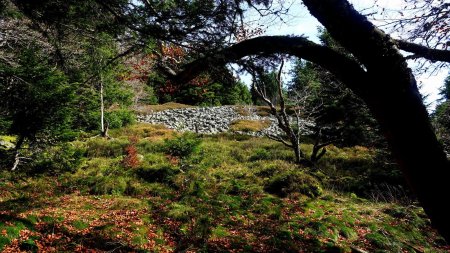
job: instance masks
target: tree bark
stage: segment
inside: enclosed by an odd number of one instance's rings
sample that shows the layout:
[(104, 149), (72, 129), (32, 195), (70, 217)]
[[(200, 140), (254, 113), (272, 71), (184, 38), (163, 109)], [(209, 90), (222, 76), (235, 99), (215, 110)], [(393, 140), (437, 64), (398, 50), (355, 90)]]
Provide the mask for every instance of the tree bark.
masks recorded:
[(100, 84), (100, 95), (101, 109), (100, 107), (101, 113), (101, 133), (103, 137), (105, 137), (105, 133), (104, 118), (104, 107), (103, 90), (103, 83), (101, 79)]
[(101, 136), (104, 137), (108, 138), (109, 123), (107, 121), (105, 125), (104, 112), (104, 89), (103, 80), (100, 76), (100, 93), (101, 111)]
[(20, 149), (21, 149), (23, 144), (25, 140), (25, 137), (20, 135), (18, 138), (14, 151), (15, 152), (14, 157), (14, 162), (12, 167), (11, 170), (12, 171), (16, 170), (20, 162)]
[(296, 164), (301, 164), (302, 160), (302, 157), (300, 147), (295, 141), (293, 144), (294, 153), (295, 153)]
[(427, 47), (417, 44), (401, 40), (395, 40), (395, 42), (399, 49), (412, 53), (413, 53), (413, 58), (423, 58), (427, 59), (431, 61), (439, 61), (450, 62), (450, 51), (448, 50), (431, 49)]

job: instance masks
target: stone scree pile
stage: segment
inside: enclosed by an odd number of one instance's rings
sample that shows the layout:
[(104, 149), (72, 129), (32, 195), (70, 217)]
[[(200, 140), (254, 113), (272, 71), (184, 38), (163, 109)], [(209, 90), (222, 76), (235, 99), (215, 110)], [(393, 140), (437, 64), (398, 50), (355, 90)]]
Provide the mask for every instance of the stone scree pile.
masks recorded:
[[(278, 135), (282, 134), (282, 130), (277, 125), (277, 120), (272, 116), (260, 116), (256, 114), (254, 108), (250, 107), (246, 107), (249, 113), (249, 116), (243, 116), (236, 111), (234, 106), (218, 106), (216, 107), (199, 107), (176, 109), (171, 109), (146, 115), (138, 115), (138, 121), (154, 124), (161, 124), (171, 129), (174, 129), (181, 132), (186, 132), (186, 131), (204, 134), (215, 134), (229, 131), (230, 125), (233, 121), (240, 120), (259, 120), (257, 121), (271, 120), (271, 125), (267, 128), (258, 132), (237, 132), (243, 134), (247, 134), (255, 136), (274, 135)], [(305, 125), (312, 126), (311, 122), (304, 121), (301, 125)], [(305, 129), (304, 131), (309, 131)]]

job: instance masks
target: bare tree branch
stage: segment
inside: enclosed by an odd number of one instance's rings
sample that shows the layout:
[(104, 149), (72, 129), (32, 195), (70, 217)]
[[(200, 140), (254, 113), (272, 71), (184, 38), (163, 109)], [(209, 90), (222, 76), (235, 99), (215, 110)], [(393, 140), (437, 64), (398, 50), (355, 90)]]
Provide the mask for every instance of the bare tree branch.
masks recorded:
[(293, 148), (293, 145), (285, 140), (278, 136), (266, 134), (266, 138), (267, 136), (268, 138), (276, 141), (279, 142), (283, 143), (284, 145), (290, 148)]
[(414, 54), (414, 58), (424, 58), (428, 60), (435, 61), (440, 61), (450, 63), (450, 50), (445, 50), (433, 49), (428, 47), (413, 43), (402, 40), (394, 40), (398, 47), (400, 49)]

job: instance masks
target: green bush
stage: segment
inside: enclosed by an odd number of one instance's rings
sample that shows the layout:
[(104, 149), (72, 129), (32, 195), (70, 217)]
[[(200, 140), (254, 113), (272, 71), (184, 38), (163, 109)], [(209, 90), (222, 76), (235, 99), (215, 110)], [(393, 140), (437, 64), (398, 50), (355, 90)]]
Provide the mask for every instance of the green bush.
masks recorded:
[(100, 195), (105, 194), (122, 195), (128, 192), (132, 181), (138, 181), (136, 178), (132, 177), (132, 172), (123, 168), (120, 163), (120, 159), (98, 158), (91, 158), (85, 165), (72, 174), (66, 173), (62, 178), (63, 185), (65, 190), (75, 189), (92, 194), (96, 194)]
[(109, 123), (109, 127), (112, 128), (118, 128), (126, 126), (131, 124), (135, 122), (135, 116), (132, 112), (132, 111), (125, 109), (121, 109), (112, 111), (106, 113), (105, 117)]
[(270, 158), (270, 154), (267, 150), (262, 148), (257, 148), (259, 149), (256, 149), (254, 154), (249, 158), (250, 161), (267, 160)]
[(96, 194), (102, 194), (123, 195), (127, 189), (128, 183), (131, 179), (131, 178), (123, 176), (104, 176), (106, 177), (101, 177), (97, 178), (98, 181), (94, 184), (91, 190), (91, 193)]
[(147, 167), (142, 167), (135, 170), (137, 175), (141, 178), (148, 182), (159, 182), (161, 183), (166, 182), (170, 182), (172, 177), (178, 173), (180, 172), (180, 170), (167, 163), (162, 163), (164, 164), (157, 164)]
[(270, 193), (277, 195), (281, 197), (285, 197), (292, 193), (299, 193), (311, 197), (316, 197), (321, 195), (322, 191), (321, 184), (313, 177), (305, 172), (290, 170), (274, 175), (268, 182), (265, 187), (265, 190)]
[(264, 178), (271, 178), (273, 175), (278, 174), (282, 172), (291, 170), (291, 169), (297, 165), (281, 160), (275, 160), (267, 161), (259, 160), (261, 161), (254, 162), (251, 166), (253, 171), (256, 176)]
[(103, 138), (93, 138), (95, 139), (90, 139), (87, 143), (87, 156), (90, 157), (110, 157), (114, 158), (123, 155), (123, 151), (125, 147), (129, 144), (129, 141), (124, 139), (116, 139), (110, 140)]
[(201, 140), (194, 135), (195, 134), (186, 133), (182, 135), (173, 139), (166, 139), (164, 142), (163, 148), (164, 152), (170, 155), (178, 157), (183, 158), (190, 156), (191, 154), (198, 150), (200, 143), (201, 145)]
[(71, 143), (65, 143), (61, 145), (53, 147), (50, 147), (38, 154), (32, 167), (34, 173), (48, 172), (52, 173), (73, 172), (77, 170), (84, 158), (86, 151), (85, 146), (78, 143), (75, 142)]

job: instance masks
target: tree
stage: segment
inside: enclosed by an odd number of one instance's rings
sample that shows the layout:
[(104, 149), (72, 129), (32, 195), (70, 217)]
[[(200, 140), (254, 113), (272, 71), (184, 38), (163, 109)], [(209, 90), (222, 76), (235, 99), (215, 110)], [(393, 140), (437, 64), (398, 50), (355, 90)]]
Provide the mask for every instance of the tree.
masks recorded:
[(5, 15), (0, 17), (0, 22), (7, 25), (1, 27), (2, 36), (0, 46), (0, 60), (7, 64), (14, 66), (22, 51), (32, 44), (41, 54), (45, 61), (63, 74), (72, 85), (76, 95), (66, 108), (71, 119), (70, 126), (74, 131), (78, 130), (89, 131), (101, 129), (101, 109), (100, 82), (104, 87), (104, 113), (105, 119), (109, 119), (112, 127), (117, 127), (132, 120), (132, 116), (124, 107), (129, 105), (131, 93), (127, 90), (123, 82), (119, 80), (124, 71), (123, 66), (116, 56), (122, 54), (117, 43), (117, 35), (123, 31), (123, 26), (115, 24), (112, 14), (98, 9), (95, 1), (33, 1), (11, 1), (5, 0)]
[[(312, 152), (309, 158), (305, 155), (300, 146), (302, 137), (306, 135), (304, 131), (308, 129), (307, 122), (314, 121), (313, 116), (316, 112), (317, 108), (307, 108), (306, 105), (311, 96), (309, 87), (303, 87), (303, 89), (298, 89), (294, 92), (291, 92), (290, 96), (286, 97), (283, 87), (281, 77), (284, 61), (283, 59), (277, 73), (275, 77), (276, 85), (275, 89), (276, 94), (269, 95), (265, 86), (274, 84), (265, 82), (264, 73), (259, 72), (258, 69), (254, 69), (253, 76), (253, 82), (252, 89), (257, 97), (270, 107), (270, 112), (277, 120), (278, 126), (285, 134), (285, 136), (281, 136), (267, 135), (267, 137), (274, 140), (282, 143), (294, 151), (296, 162), (298, 164), (312, 165), (320, 159), (326, 152), (325, 147), (333, 142), (328, 141), (326, 142), (321, 142), (321, 128), (316, 132), (316, 140), (314, 144)], [(290, 110), (293, 111), (295, 117), (291, 119), (287, 112), (287, 108), (288, 102), (291, 107)], [(279, 110), (276, 105), (273, 101), (279, 101)]]
[[(118, 62), (109, 63), (108, 60), (117, 55), (117, 46), (109, 35), (105, 34), (100, 34), (90, 43), (86, 45), (88, 54), (86, 56), (89, 68), (86, 72), (90, 74), (94, 77), (88, 80), (92, 88), (95, 89), (99, 99), (97, 103), (99, 106), (96, 112), (100, 112), (99, 118), (101, 134), (104, 137), (108, 137), (108, 130), (112, 119), (107, 119), (113, 117), (114, 111), (106, 111), (104, 107), (110, 107), (114, 105), (120, 109), (131, 104), (132, 93), (125, 84), (119, 77), (124, 68), (122, 64)], [(120, 124), (112, 127), (119, 127), (125, 124), (119, 123)]]
[[(431, 49), (422, 46), (420, 51), (403, 46), (388, 35), (374, 26), (367, 18), (359, 13), (345, 0), (327, 0), (323, 1), (305, 0), (303, 2), (313, 16), (317, 18), (329, 32), (353, 57), (349, 57), (330, 48), (316, 44), (301, 37), (273, 36), (264, 36), (244, 41), (223, 50), (212, 56), (201, 58), (185, 66), (185, 70), (177, 75), (176, 80), (183, 82), (200, 72), (209, 65), (235, 61), (249, 55), (283, 53), (293, 55), (315, 63), (328, 70), (363, 99), (379, 123), (392, 151), (400, 166), (407, 181), (417, 196), (433, 225), (447, 241), (450, 241), (450, 217), (439, 195), (448, 193), (447, 180), (450, 175), (450, 166), (432, 128), (414, 77), (407, 65), (405, 57), (398, 51), (398, 46), (404, 50), (412, 51), (426, 59), (450, 62), (450, 51)], [(419, 142), (421, 148), (416, 148)]]
[(17, 135), (14, 158), (12, 170), (15, 170), (18, 166), (22, 157), (20, 155), (24, 143), (28, 141), (31, 146), (39, 138), (43, 141), (48, 141), (52, 138), (54, 139), (63, 138), (68, 132), (70, 120), (67, 106), (73, 98), (73, 87), (69, 84), (66, 76), (60, 71), (53, 68), (39, 50), (31, 46), (22, 52), (18, 61), (18, 65), (11, 65), (0, 62), (0, 97), (2, 97), (2, 102), (0, 105), (0, 117), (4, 121), (10, 122), (5, 130), (10, 134)]
[(160, 103), (175, 101), (175, 102), (194, 105), (219, 105), (243, 103), (248, 103), (246, 96), (248, 92), (237, 80), (232, 74), (229, 69), (223, 66), (217, 66), (202, 74), (185, 84), (179, 85), (166, 78), (160, 70), (162, 66), (166, 69), (170, 69), (170, 72), (179, 71), (180, 67), (191, 59), (191, 54), (192, 50), (183, 48), (183, 47), (171, 44), (166, 44), (162, 46), (161, 53), (157, 53), (153, 52), (153, 60), (158, 58), (163, 61), (153, 65), (153, 72), (151, 74), (148, 69), (143, 69), (143, 79), (147, 79), (148, 85), (152, 87), (156, 92)]
[[(327, 135), (330, 140), (333, 139), (335, 145), (354, 146), (354, 145), (377, 146), (385, 146), (380, 135), (378, 125), (365, 104), (355, 93), (340, 82), (331, 72), (312, 62), (305, 61), (300, 59), (296, 61), (292, 72), (293, 76), (292, 80), (289, 85), (290, 93), (307, 88), (313, 90), (312, 96), (308, 99), (307, 108), (317, 108), (320, 104), (320, 110), (316, 110), (315, 121), (317, 129), (322, 129), (323, 133)], [(352, 55), (336, 42), (325, 29), (319, 27), (318, 31), (321, 44), (352, 58)]]

